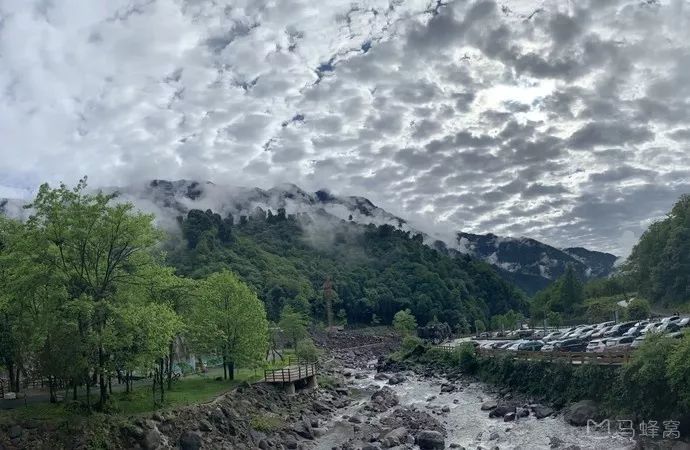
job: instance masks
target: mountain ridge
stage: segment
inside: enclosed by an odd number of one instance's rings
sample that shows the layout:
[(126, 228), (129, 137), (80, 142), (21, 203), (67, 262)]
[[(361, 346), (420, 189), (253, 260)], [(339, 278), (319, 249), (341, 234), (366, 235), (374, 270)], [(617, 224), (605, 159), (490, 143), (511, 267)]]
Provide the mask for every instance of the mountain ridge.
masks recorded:
[[(253, 215), (258, 209), (278, 211), (283, 208), (287, 214), (307, 214), (326, 222), (322, 226), (333, 225), (339, 221), (349, 221), (361, 224), (390, 225), (414, 235), (421, 235), (426, 244), (435, 247), (441, 246), (450, 251), (471, 256), (491, 264), (503, 278), (516, 285), (530, 295), (545, 287), (563, 274), (568, 264), (573, 265), (579, 276), (584, 279), (605, 277), (612, 273), (617, 259), (615, 255), (591, 250), (580, 247), (558, 248), (527, 237), (515, 238), (498, 236), (492, 233), (482, 234), (457, 232), (455, 242), (441, 241), (414, 227), (407, 221), (377, 206), (365, 197), (335, 195), (325, 188), (310, 193), (291, 183), (283, 183), (267, 189), (218, 185), (209, 181), (155, 179), (146, 183), (118, 187), (102, 188), (106, 192), (119, 192), (122, 200), (130, 201), (142, 210), (154, 214), (159, 224), (167, 229), (177, 229), (177, 218), (186, 214), (192, 209), (211, 210), (225, 216), (230, 214), (236, 217)], [(0, 213), (25, 216), (26, 212), (18, 200), (0, 200)]]

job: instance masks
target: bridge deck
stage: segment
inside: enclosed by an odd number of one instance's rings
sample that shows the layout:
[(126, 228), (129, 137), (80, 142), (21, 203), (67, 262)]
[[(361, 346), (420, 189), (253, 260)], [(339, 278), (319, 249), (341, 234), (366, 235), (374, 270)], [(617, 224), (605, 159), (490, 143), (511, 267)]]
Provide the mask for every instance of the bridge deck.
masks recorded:
[(312, 363), (308, 363), (306, 364), (292, 365), (278, 369), (271, 369), (265, 370), (264, 377), (265, 382), (272, 383), (289, 383), (305, 379), (316, 375), (316, 365)]

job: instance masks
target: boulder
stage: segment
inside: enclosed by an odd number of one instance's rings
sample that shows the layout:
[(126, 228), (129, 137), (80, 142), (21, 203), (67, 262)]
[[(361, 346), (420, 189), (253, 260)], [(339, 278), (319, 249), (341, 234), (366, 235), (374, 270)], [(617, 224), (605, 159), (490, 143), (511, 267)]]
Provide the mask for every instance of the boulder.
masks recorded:
[(504, 405), (499, 405), (491, 411), (489, 415), (490, 418), (498, 417), (502, 417), (506, 415), (507, 413), (516, 411), (514, 406)]
[(386, 434), (382, 442), (384, 447), (387, 448), (394, 447), (405, 443), (407, 440), (408, 430), (404, 427), (400, 427), (393, 430)]
[(197, 433), (190, 431), (185, 431), (181, 436), (179, 440), (179, 445), (181, 450), (198, 450), (201, 448), (202, 442), (201, 436)]
[(496, 401), (485, 401), (481, 406), (481, 410), (486, 411), (492, 410), (496, 408), (498, 406)]
[(356, 415), (352, 416), (348, 419), (348, 422), (355, 424), (361, 424), (363, 421), (364, 420), (362, 416)]
[(388, 384), (393, 385), (395, 385), (403, 383), (405, 380), (405, 379), (402, 375), (398, 374), (395, 374), (389, 378), (388, 383)]
[(157, 429), (152, 429), (145, 432), (143, 439), (141, 443), (142, 448), (146, 450), (154, 450), (160, 446), (162, 442), (162, 438), (160, 434)]
[(9, 430), (8, 435), (10, 439), (15, 439), (21, 437), (22, 433), (22, 429), (21, 426), (14, 424), (16, 425), (11, 426)]
[(449, 406), (448, 405), (444, 405), (446, 406), (443, 406), (441, 410), (445, 413), (449, 413), (451, 410)]
[(532, 410), (534, 414), (537, 419), (542, 419), (546, 417), (551, 416), (555, 411), (551, 408), (547, 406), (543, 405), (536, 405), (532, 407)]
[(375, 380), (380, 380), (378, 381), (385, 380), (386, 380), (390, 377), (384, 373), (377, 373), (374, 377)]
[(418, 433), (415, 441), (421, 450), (441, 450), (445, 448), (445, 440), (443, 434), (437, 431), (429, 430), (423, 430)]
[(449, 393), (454, 391), (455, 390), (455, 386), (449, 383), (443, 383), (441, 387), (441, 393)]
[(597, 420), (600, 416), (599, 408), (595, 401), (589, 400), (583, 400), (573, 404), (565, 411), (564, 416), (565, 419), (569, 424), (577, 426), (585, 426), (589, 420)]
[(510, 422), (515, 420), (516, 418), (516, 413), (514, 412), (510, 412), (508, 413), (507, 413), (503, 416), (504, 422)]
[(530, 413), (528, 408), (519, 408), (517, 411), (517, 417), (521, 418), (526, 417), (528, 417)]

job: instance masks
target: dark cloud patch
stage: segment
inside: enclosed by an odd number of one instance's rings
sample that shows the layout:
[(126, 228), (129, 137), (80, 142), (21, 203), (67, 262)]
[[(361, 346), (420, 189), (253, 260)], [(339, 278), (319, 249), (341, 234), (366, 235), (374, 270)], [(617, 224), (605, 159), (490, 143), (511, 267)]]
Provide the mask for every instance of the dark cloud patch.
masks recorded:
[(652, 181), (658, 172), (646, 169), (637, 168), (627, 165), (622, 165), (622, 166), (611, 168), (603, 172), (593, 173), (589, 175), (589, 180), (594, 183), (613, 183), (625, 180), (634, 179)]
[(669, 133), (668, 136), (672, 139), (679, 142), (690, 142), (690, 128), (685, 128), (687, 129), (680, 129)]
[(548, 197), (559, 196), (565, 194), (569, 194), (570, 192), (566, 187), (560, 184), (548, 185), (540, 183), (532, 183), (523, 190), (521, 192), (522, 198), (529, 199), (541, 197)]
[(571, 148), (578, 149), (590, 149), (597, 146), (607, 146), (631, 144), (639, 144), (653, 139), (654, 135), (646, 126), (632, 126), (626, 123), (618, 122), (590, 122), (573, 133), (568, 140), (568, 144)]

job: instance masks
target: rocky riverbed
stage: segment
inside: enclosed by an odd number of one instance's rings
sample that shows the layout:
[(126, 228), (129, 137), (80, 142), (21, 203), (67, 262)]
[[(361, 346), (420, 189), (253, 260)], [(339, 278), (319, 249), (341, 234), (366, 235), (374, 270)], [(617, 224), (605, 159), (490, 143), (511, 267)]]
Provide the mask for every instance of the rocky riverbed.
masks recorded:
[(320, 372), (321, 386), (316, 390), (304, 390), (291, 397), (275, 387), (261, 383), (243, 386), (206, 404), (186, 407), (135, 418), (110, 417), (102, 422), (96, 432), (68, 426), (24, 421), (0, 425), (0, 450), (26, 449), (95, 448), (130, 449), (225, 449), (370, 450), (385, 449), (432, 450), (449, 448), (494, 450), (499, 449), (562, 449), (567, 450), (655, 448), (687, 449), (677, 442), (660, 444), (638, 443), (616, 433), (588, 433), (585, 427), (574, 427), (597, 415), (596, 405), (585, 401), (561, 412), (505, 390), (499, 390), (454, 374), (441, 377), (428, 370), (415, 373), (392, 365), (376, 363), (397, 347), (399, 340), (395, 335), (339, 332), (315, 337), (328, 354)]

